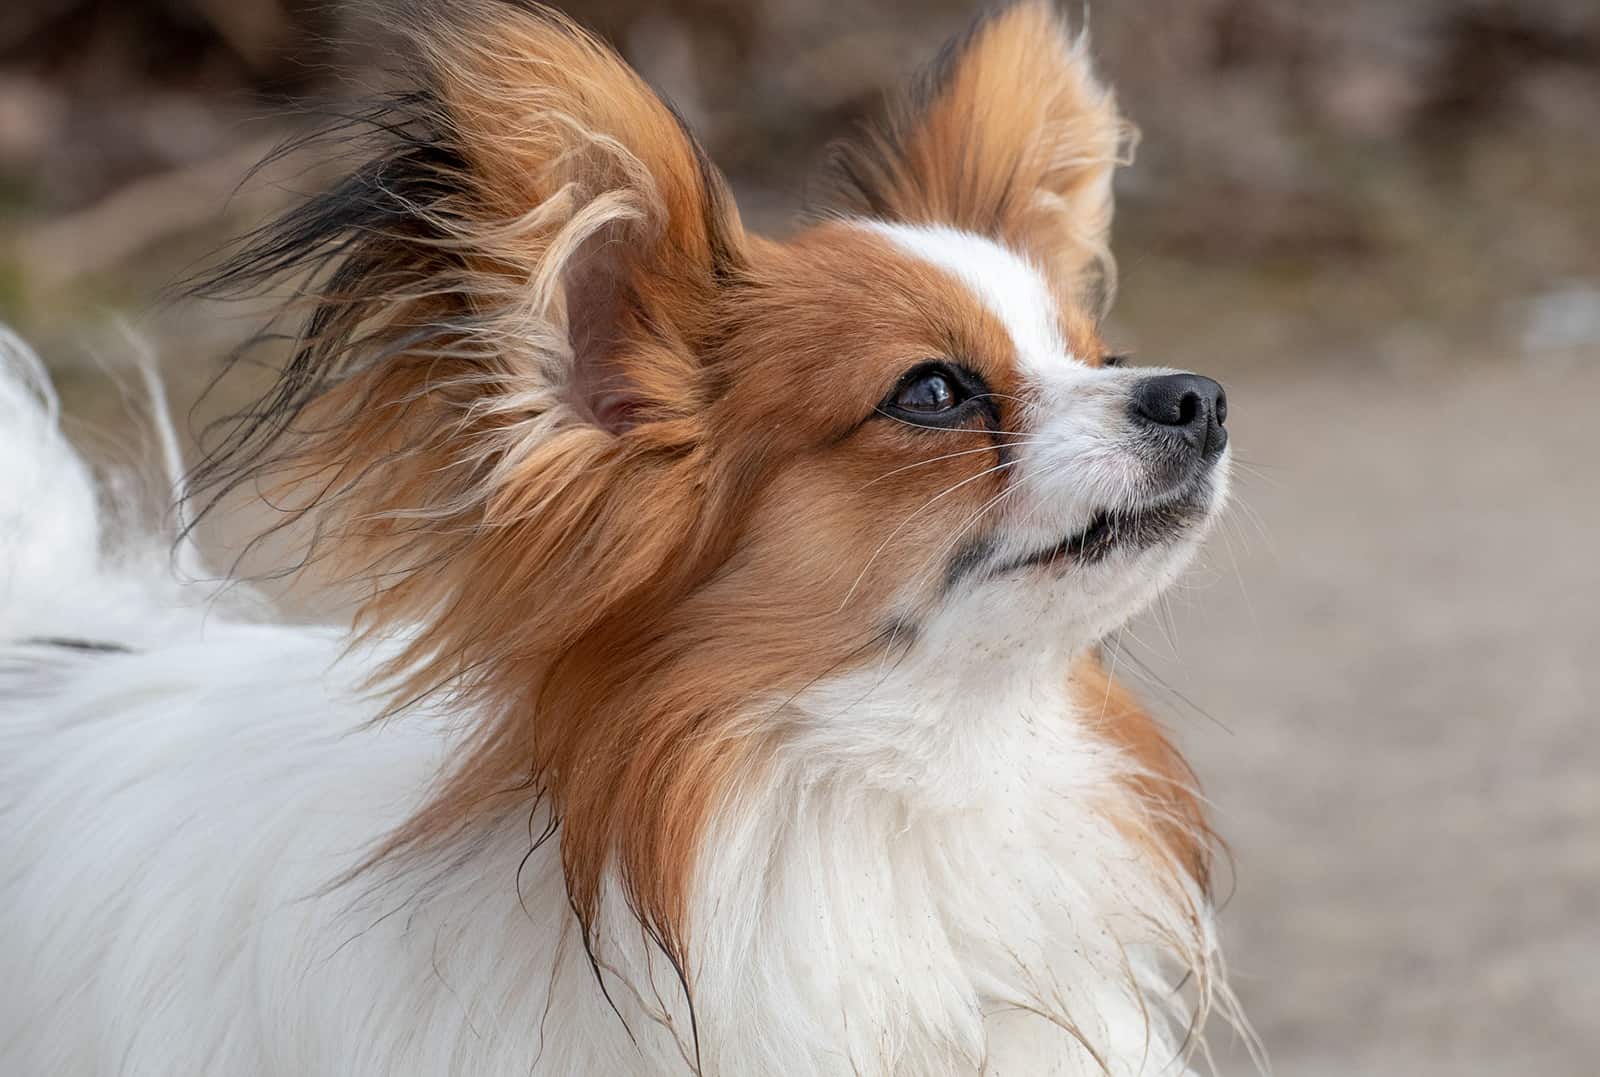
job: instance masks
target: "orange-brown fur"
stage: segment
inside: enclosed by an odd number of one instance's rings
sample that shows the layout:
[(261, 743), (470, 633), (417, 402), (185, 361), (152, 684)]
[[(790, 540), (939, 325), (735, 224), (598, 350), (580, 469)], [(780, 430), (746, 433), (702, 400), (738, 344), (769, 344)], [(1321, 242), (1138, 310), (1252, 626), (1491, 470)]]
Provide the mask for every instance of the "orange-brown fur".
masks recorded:
[(975, 26), (967, 41), (932, 69), (918, 93), (901, 104), (891, 123), (840, 149), (835, 161), (843, 204), (853, 212), (916, 223), (940, 223), (999, 238), (1030, 254), (1083, 304), (1091, 306), (1109, 301), (1111, 263), (1104, 244), (1112, 212), (1111, 165), (1125, 162), (1134, 139), (1134, 131), (1119, 115), (1113, 97), (1089, 78), (1086, 66), (1061, 63), (1063, 26), (1050, 3), (1011, 4)]
[(1159, 724), (1124, 685), (1113, 679), (1097, 653), (1082, 657), (1070, 671), (1069, 683), (1079, 711), (1099, 733), (1123, 750), (1138, 766), (1127, 780), (1138, 802), (1145, 810), (1144, 818), (1122, 821), (1131, 834), (1152, 839), (1161, 857), (1171, 859), (1200, 884), (1202, 890), (1209, 888), (1213, 836), (1193, 771), (1165, 735)]
[[(366, 237), (369, 272), (348, 287), (325, 286), (301, 356), (338, 369), (309, 399), (290, 398), (288, 436), (274, 439), (273, 474), (291, 490), (290, 511), (313, 515), (343, 574), (371, 585), (359, 617), (370, 633), (416, 622), (426, 627), (388, 671), (395, 704), (444, 692), (484, 717), (433, 799), (378, 855), (414, 852), (489, 815), (526, 808), (531, 783), (556, 811), (568, 887), (580, 919), (592, 925), (609, 869), (673, 959), (688, 963), (686, 917), (695, 853), (720, 798), (781, 728), (780, 701), (819, 676), (897, 644), (889, 597), (947, 553), (948, 536), (1005, 486), (1005, 473), (985, 476), (1007, 436), (976, 427), (933, 435), (869, 419), (902, 370), (924, 358), (959, 355), (1004, 395), (997, 429), (1012, 430), (1024, 398), (1006, 330), (956, 282), (844, 223), (821, 222), (784, 245), (746, 235), (718, 174), (669, 111), (614, 54), (557, 16), (474, 0), (420, 35), (435, 96), (426, 119), (452, 149), (410, 234)], [(924, 107), (856, 152), (846, 206), (908, 221), (949, 223), (1008, 240), (1048, 266), (1063, 298), (1064, 334), (1079, 355), (1099, 355), (1088, 286), (1102, 265), (1110, 164), (1125, 136), (1113, 105), (1061, 65), (1049, 6), (1032, 2), (987, 23)], [(1143, 768), (1133, 785), (1149, 816), (1128, 822), (1203, 884), (1207, 868), (1204, 820), (1182, 764), (1147, 714), (1089, 658), (1070, 673), (1083, 711)], [(625, 423), (604, 428), (607, 393), (626, 397)]]

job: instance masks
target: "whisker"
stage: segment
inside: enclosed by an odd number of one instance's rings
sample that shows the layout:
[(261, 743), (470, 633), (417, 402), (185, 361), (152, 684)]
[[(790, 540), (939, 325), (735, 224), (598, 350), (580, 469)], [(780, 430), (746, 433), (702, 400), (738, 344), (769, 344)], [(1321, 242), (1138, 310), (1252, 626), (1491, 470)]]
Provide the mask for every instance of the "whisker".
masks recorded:
[(894, 422), (916, 429), (940, 432), (972, 434), (983, 433), (1014, 437), (1037, 437), (1037, 432), (1029, 432), (987, 428), (977, 430), (964, 426), (941, 426), (911, 422), (880, 408), (874, 408), (877, 414)]
[(1274, 488), (1281, 488), (1283, 484), (1278, 477), (1264, 472), (1256, 465), (1242, 462), (1235, 458), (1232, 464), (1233, 468), (1240, 473), (1241, 478), (1248, 478), (1254, 481), (1258, 481)]
[(1105, 721), (1116, 675), (1118, 661), (1120, 657), (1120, 643), (1127, 626), (1125, 625), (1118, 630), (1116, 643), (1107, 648), (1110, 652), (1110, 660), (1106, 673), (1106, 688), (1099, 718), (1099, 723), (1103, 725)]
[(1219, 529), (1219, 533), (1230, 561), (1241, 596), (1246, 606), (1253, 629), (1258, 633), (1260, 632), (1260, 622), (1243, 573), (1229, 536), (1226, 524), (1233, 521), (1229, 519), (1224, 521), (1225, 526)]
[(968, 399), (984, 399), (989, 398), (1007, 400), (1012, 401), (1024, 407), (1033, 407), (1036, 402), (1027, 400), (1023, 398), (1010, 394), (991, 392), (976, 394)]
[(950, 552), (955, 549), (961, 538), (1000, 502), (1004, 500), (1014, 493), (1017, 487), (1009, 484), (1007, 487), (989, 499), (974, 512), (966, 518), (956, 532), (937, 549), (926, 558), (914, 577), (913, 590), (919, 590), (934, 571), (941, 567)]
[[(1170, 701), (1175, 701), (1230, 735), (1234, 732), (1231, 727), (1176, 688), (1139, 657), (1119, 638), (1115, 645), (1138, 679), (1147, 686), (1166, 695)], [(1153, 650), (1131, 630), (1126, 634), (1146, 650)]]
[(1155, 607), (1156, 619), (1166, 643), (1169, 654), (1176, 660), (1182, 660), (1173, 608), (1171, 604), (1171, 594), (1169, 590), (1164, 589), (1158, 594)]
[(863, 486), (864, 489), (893, 476), (912, 469), (934, 463), (969, 455), (993, 452), (997, 448), (1004, 448), (1030, 444), (1034, 439), (1020, 439), (999, 444), (958, 451), (922, 460), (896, 468), (870, 481)]
[[(1042, 466), (1026, 474), (989, 499), (965, 520), (954, 536), (926, 559), (914, 578), (912, 591), (920, 590), (926, 580), (970, 528), (1024, 485), (1028, 479), (1043, 472), (1047, 468)], [(899, 635), (898, 624), (889, 637), (880, 666), (879, 678), (862, 698), (866, 698), (881, 685), (888, 675), (887, 662)]]
[[(987, 501), (965, 520), (954, 536), (926, 559), (913, 578), (912, 591), (920, 590), (926, 580), (954, 547), (963, 534), (998, 504), (1015, 492), (1026, 478), (1039, 472), (1042, 468), (1023, 476), (1023, 480), (1011, 484)], [(885, 662), (899, 636), (899, 628), (897, 624), (890, 636), (883, 660)], [(880, 684), (887, 673), (880, 662)]]
[(1287, 465), (1279, 464), (1273, 464), (1249, 459), (1235, 454), (1232, 459), (1237, 463), (1245, 464), (1253, 468), (1270, 471), (1286, 471), (1290, 469)]
[(986, 515), (1027, 483), (1032, 478), (1048, 470), (1050, 465), (1041, 465), (1008, 483), (1007, 487), (986, 502), (967, 518), (953, 536), (929, 557), (919, 571), (914, 588), (919, 590), (928, 574), (941, 563), (956, 546), (962, 537)]
[(990, 467), (956, 483), (935, 495), (903, 519), (899, 525), (886, 537), (869, 558), (852, 584), (835, 612), (843, 610), (878, 557), (894, 538), (910, 524), (914, 519), (940, 500), (966, 485), (1014, 465), (1018, 461), (1010, 460)]
[[(1277, 549), (1272, 536), (1259, 512), (1243, 497), (1236, 494), (1230, 499), (1229, 510), (1223, 522), (1246, 522), (1250, 524), (1267, 555), (1276, 560)], [(1252, 544), (1241, 526), (1237, 532), (1246, 552), (1252, 548)]]

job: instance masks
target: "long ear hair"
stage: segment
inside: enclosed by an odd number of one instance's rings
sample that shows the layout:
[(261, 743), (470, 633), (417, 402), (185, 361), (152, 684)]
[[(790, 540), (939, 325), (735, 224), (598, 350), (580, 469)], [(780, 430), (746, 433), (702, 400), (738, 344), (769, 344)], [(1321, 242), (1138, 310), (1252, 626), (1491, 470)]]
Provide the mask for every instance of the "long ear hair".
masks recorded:
[[(418, 51), (419, 87), (335, 132), (358, 137), (372, 157), (339, 185), (258, 232), (208, 282), (211, 294), (244, 292), (288, 276), (298, 280), (300, 323), (277, 381), (197, 469), (197, 487), (215, 496), (246, 482), (265, 488), (287, 524), (301, 523), (334, 577), (363, 585), (357, 628), (366, 635), (416, 625), (382, 676), (396, 707), (428, 695), (474, 714), (470, 744), (431, 802), (379, 855), (419, 846), (534, 785), (561, 811), (578, 785), (607, 786), (595, 765), (626, 773), (630, 743), (609, 751), (601, 714), (534, 706), (550, 686), (551, 670), (603, 624), (646, 624), (718, 562), (738, 486), (712, 473), (702, 419), (716, 386), (703, 358), (716, 350), (722, 292), (742, 271), (746, 241), (723, 180), (675, 115), (611, 50), (558, 14), (490, 0), (463, 0), (406, 17)], [(562, 831), (568, 880), (580, 918), (592, 923), (614, 834), (586, 835), (575, 818)], [(605, 828), (627, 824), (624, 805), (607, 808)]]
[(1001, 239), (1031, 255), (1064, 286), (1092, 304), (1108, 305), (1115, 279), (1108, 244), (1113, 204), (1111, 182), (1115, 167), (1130, 160), (1136, 132), (1119, 114), (1112, 93), (1093, 76), (1086, 33), (1073, 34), (1048, 0), (1025, 0), (996, 8), (950, 45), (907, 95), (896, 102), (887, 121), (836, 147), (825, 205), (837, 211), (907, 223), (947, 225)]

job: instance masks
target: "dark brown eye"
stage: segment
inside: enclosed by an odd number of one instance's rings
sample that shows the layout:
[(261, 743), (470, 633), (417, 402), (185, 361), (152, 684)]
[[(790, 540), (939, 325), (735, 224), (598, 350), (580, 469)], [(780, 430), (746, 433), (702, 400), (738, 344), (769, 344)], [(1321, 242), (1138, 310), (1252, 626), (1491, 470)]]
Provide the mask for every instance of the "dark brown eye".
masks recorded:
[(956, 428), (968, 423), (979, 413), (998, 423), (995, 398), (980, 375), (964, 365), (940, 360), (927, 360), (906, 371), (886, 397), (874, 408), (878, 414), (920, 428)]
[(958, 388), (947, 375), (936, 370), (923, 373), (900, 387), (893, 399), (893, 405), (904, 411), (927, 415), (932, 415), (948, 411), (958, 405), (960, 401)]
[(1128, 358), (1124, 355), (1116, 354), (1102, 356), (1101, 366), (1107, 368), (1114, 368), (1123, 366)]

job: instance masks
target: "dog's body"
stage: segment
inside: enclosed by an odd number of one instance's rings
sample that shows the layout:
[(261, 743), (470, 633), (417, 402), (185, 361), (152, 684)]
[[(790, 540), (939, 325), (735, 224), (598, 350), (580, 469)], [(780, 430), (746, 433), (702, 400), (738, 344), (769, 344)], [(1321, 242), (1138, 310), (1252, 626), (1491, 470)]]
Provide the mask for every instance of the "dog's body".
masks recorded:
[[(1034, 209), (966, 174), (941, 198), (919, 160), (944, 145), (933, 126), (876, 144), (849, 167), (863, 210), (777, 246), (742, 235), (704, 164), (608, 54), (561, 22), (487, 4), (432, 40), (451, 148), (405, 141), (428, 165), (418, 182), (391, 159), (368, 186), (415, 231), (404, 258), (439, 258), (489, 196), (449, 185), (503, 170), (521, 144), (475, 95), (527, 78), (558, 129), (527, 137), (545, 162), (568, 124), (587, 129), (580, 147), (627, 151), (586, 198), (570, 178), (493, 214), (527, 227), (534, 252), (502, 248), (373, 289), (402, 332), (376, 339), (371, 309), (327, 302), (301, 356), (330, 363), (375, 350), (287, 410), (321, 418), (285, 466), (320, 491), (292, 511), (331, 520), (375, 580), (356, 643), (340, 630), (261, 623), (127, 550), (103, 523), (86, 471), (56, 431), (40, 373), (16, 348), (0, 390), (0, 538), (10, 572), (0, 617), (0, 983), (0, 1071), (9, 1074), (1168, 1073), (1184, 1069), (1221, 986), (1207, 891), (1207, 830), (1183, 768), (1152, 723), (1100, 667), (1093, 648), (1179, 573), (1226, 494), (1221, 392), (1185, 375), (1103, 369), (1091, 323), (1073, 311), (1107, 225), (1116, 115), (1046, 7), (1022, 4), (980, 29), (927, 108), (950, 125), (978, 121), (995, 76), (1057, 79), (1074, 143), (1044, 164)], [(545, 347), (526, 366), (478, 351), (488, 291), (504, 299), (503, 276), (565, 311), (517, 323)], [(301, 245), (352, 234), (344, 289), (396, 272), (396, 218), (311, 226), (299, 218)], [(586, 242), (601, 227), (635, 227), (656, 206), (664, 218), (634, 235), (623, 264)], [(862, 492), (903, 472), (919, 485), (887, 509)], [(678, 358), (717, 354), (715, 389), (672, 395), (702, 376)], [(289, 430), (234, 445), (252, 462)], [(438, 306), (444, 280), (471, 299), (462, 312)], [(539, 80), (577, 72), (565, 98)], [(805, 378), (840, 362), (821, 391)], [(448, 347), (416, 330), (446, 324)], [(479, 221), (475, 245), (505, 240)], [(1053, 233), (1039, 206), (1068, 214)]]
[[(8, 661), (36, 664), (25, 684), (6, 677), (7, 696), (28, 701), (24, 715), (8, 717), (0, 775), (8, 792), (7, 864), (21, 875), (5, 889), (5, 1072), (19, 1074), (440, 1074), (685, 1072), (694, 1045), (675, 972), (626, 913), (607, 924), (597, 951), (616, 1015), (597, 987), (564, 894), (555, 842), (527, 855), (546, 818), (510, 815), (410, 878), (325, 888), (377, 839), (403, 823), (450, 750), (446, 720), (411, 714), (375, 728), (357, 690), (364, 663), (337, 663), (343, 642), (335, 631), (238, 624), (196, 610), (193, 625), (133, 656), (10, 648)], [(898, 704), (932, 719), (1012, 726), (1011, 744), (970, 758), (920, 797), (809, 788), (802, 758), (753, 795), (762, 815), (719, 824), (705, 870), (704, 938), (695, 997), (706, 1070), (726, 1074), (836, 1072), (846, 1050), (866, 1072), (965, 1073), (981, 1058), (992, 1073), (1097, 1072), (1067, 1031), (1017, 1006), (1096, 1016), (1081, 1033), (1124, 1072), (1151, 1072), (1176, 1049), (1161, 1009), (1179, 1001), (1154, 966), (1156, 915), (1175, 933), (1195, 930), (1107, 818), (1074, 807), (1098, 794), (1118, 761), (1087, 736), (1049, 735), (1065, 711), (1046, 685), (1020, 679), (1002, 711), (910, 698)], [(1152, 1028), (1125, 986), (1124, 961), (1146, 976)], [(100, 610), (89, 609), (83, 628), (106, 634)]]

